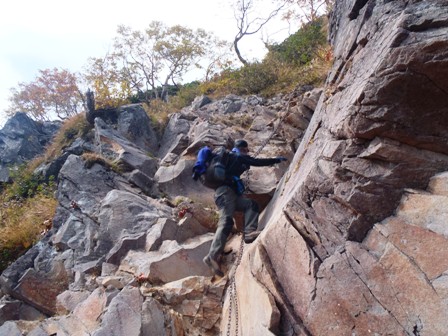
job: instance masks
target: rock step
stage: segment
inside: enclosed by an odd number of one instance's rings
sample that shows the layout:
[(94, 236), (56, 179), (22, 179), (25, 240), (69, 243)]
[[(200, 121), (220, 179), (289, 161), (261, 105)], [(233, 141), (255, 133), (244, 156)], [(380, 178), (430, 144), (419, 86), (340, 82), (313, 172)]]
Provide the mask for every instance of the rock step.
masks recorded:
[(188, 240), (179, 245), (176, 241), (164, 241), (159, 250), (148, 252), (134, 251), (132, 250), (123, 258), (119, 267), (119, 272), (124, 272), (138, 276), (142, 274), (147, 277), (152, 282), (161, 283), (166, 283), (194, 275), (207, 276), (211, 276), (212, 274), (208, 267), (201, 260), (208, 252), (214, 236), (211, 232)]
[(445, 172), (438, 174), (431, 178), (431, 179), (428, 186), (428, 191), (432, 193), (432, 194), (448, 196), (448, 172)]
[(440, 195), (418, 193), (416, 194), (405, 194), (402, 199), (400, 204), (396, 212), (396, 217), (399, 218), (409, 224), (427, 229), (444, 236), (448, 238), (448, 226), (445, 224), (448, 217), (448, 196)]

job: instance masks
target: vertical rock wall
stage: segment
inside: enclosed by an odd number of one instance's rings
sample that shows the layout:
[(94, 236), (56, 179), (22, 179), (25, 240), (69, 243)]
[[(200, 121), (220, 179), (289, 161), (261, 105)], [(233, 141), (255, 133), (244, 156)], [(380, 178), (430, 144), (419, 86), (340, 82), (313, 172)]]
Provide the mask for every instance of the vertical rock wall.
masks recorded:
[[(275, 334), (344, 335), (390, 334), (399, 335), (439, 335), (448, 333), (444, 320), (447, 315), (447, 288), (443, 279), (448, 267), (443, 262), (435, 271), (431, 266), (431, 260), (446, 260), (447, 233), (428, 220), (423, 224), (413, 222), (414, 216), (401, 217), (397, 207), (406, 208), (411, 194), (426, 195), (430, 192), (410, 192), (410, 189), (426, 190), (431, 177), (448, 168), (448, 3), (444, 1), (393, 1), (337, 0), (331, 20), (330, 39), (334, 49), (334, 65), (327, 80), (326, 87), (298, 151), (263, 219), (264, 233), (245, 253), (236, 278), (240, 296), (255, 285), (264, 288), (265, 297), (240, 304), (240, 313), (270, 298), (280, 310), (281, 318), (249, 316), (242, 323), (243, 334), (249, 334), (262, 325)], [(419, 202), (414, 200), (416, 209), (430, 214), (446, 204), (445, 196), (429, 194), (431, 201)], [(437, 207), (433, 198), (442, 197)]]

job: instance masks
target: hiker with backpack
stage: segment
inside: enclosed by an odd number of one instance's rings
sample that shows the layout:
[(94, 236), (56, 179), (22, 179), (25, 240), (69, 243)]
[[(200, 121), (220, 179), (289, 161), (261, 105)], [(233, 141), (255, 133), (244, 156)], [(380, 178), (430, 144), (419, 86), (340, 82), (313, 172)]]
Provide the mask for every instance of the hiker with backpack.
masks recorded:
[(213, 241), (208, 254), (203, 260), (205, 264), (209, 266), (216, 275), (220, 276), (224, 275), (220, 268), (220, 258), (233, 226), (233, 215), (235, 211), (244, 212), (244, 225), (243, 238), (246, 243), (251, 243), (256, 239), (260, 232), (258, 231), (259, 207), (255, 201), (243, 196), (245, 188), (240, 176), (252, 166), (270, 166), (288, 160), (284, 157), (270, 158), (255, 158), (248, 155), (248, 143), (244, 140), (237, 140), (231, 152), (223, 150), (213, 153), (210, 147), (203, 147), (199, 152), (197, 161), (193, 169), (193, 179), (198, 180), (200, 177), (205, 184), (215, 189), (214, 199), (219, 211), (219, 220)]

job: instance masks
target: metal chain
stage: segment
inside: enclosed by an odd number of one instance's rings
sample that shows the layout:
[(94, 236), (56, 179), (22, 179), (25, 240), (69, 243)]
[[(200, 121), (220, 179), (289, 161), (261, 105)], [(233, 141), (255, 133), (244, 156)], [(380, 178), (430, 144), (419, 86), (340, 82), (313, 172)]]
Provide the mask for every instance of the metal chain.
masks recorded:
[(229, 287), (229, 297), (230, 295), (229, 302), (228, 318), (227, 329), (227, 336), (228, 336), (232, 335), (230, 334), (232, 318), (233, 299), (232, 287)]
[[(227, 336), (231, 336), (232, 317), (233, 313), (233, 308), (235, 308), (235, 332), (234, 336), (238, 336), (240, 331), (239, 322), (239, 308), (236, 285), (235, 276), (237, 269), (241, 262), (244, 249), (244, 239), (242, 234), (241, 236), (241, 241), (239, 251), (235, 265), (234, 271), (229, 281), (229, 304), (228, 315), (227, 332)], [(273, 137), (284, 120), (290, 112), (290, 103), (292, 98), (292, 94), (288, 101), (287, 109), (284, 115), (280, 118), (279, 122), (272, 132), (268, 138), (264, 140), (257, 151), (252, 157), (256, 158), (267, 144)], [(247, 184), (249, 179), (249, 171), (246, 172), (247, 175), (245, 183), (246, 190), (247, 192), (248, 188)]]
[(238, 298), (236, 290), (236, 283), (234, 279), (233, 284), (234, 299), (235, 311), (235, 336), (237, 336), (238, 335), (240, 330), (239, 325), (239, 313), (238, 302)]
[(238, 336), (239, 331), (239, 310), (238, 299), (236, 291), (236, 285), (235, 276), (237, 269), (241, 262), (244, 249), (244, 242), (243, 235), (241, 235), (241, 239), (240, 246), (235, 265), (234, 271), (229, 281), (230, 282), (229, 287), (229, 310), (227, 328), (227, 336), (231, 336), (231, 327), (233, 311), (233, 305), (235, 308), (235, 336)]

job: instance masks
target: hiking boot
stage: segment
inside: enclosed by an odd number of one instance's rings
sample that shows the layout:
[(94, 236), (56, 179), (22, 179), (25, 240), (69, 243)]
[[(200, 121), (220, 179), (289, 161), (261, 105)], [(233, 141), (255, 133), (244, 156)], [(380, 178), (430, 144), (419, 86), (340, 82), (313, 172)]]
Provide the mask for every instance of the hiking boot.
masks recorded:
[(223, 278), (224, 274), (221, 270), (218, 262), (214, 259), (208, 255), (205, 257), (204, 257), (203, 261), (213, 272), (215, 274)]
[(254, 232), (246, 233), (244, 235), (244, 242), (248, 244), (253, 242), (258, 236), (261, 232), (262, 231), (252, 231)]

